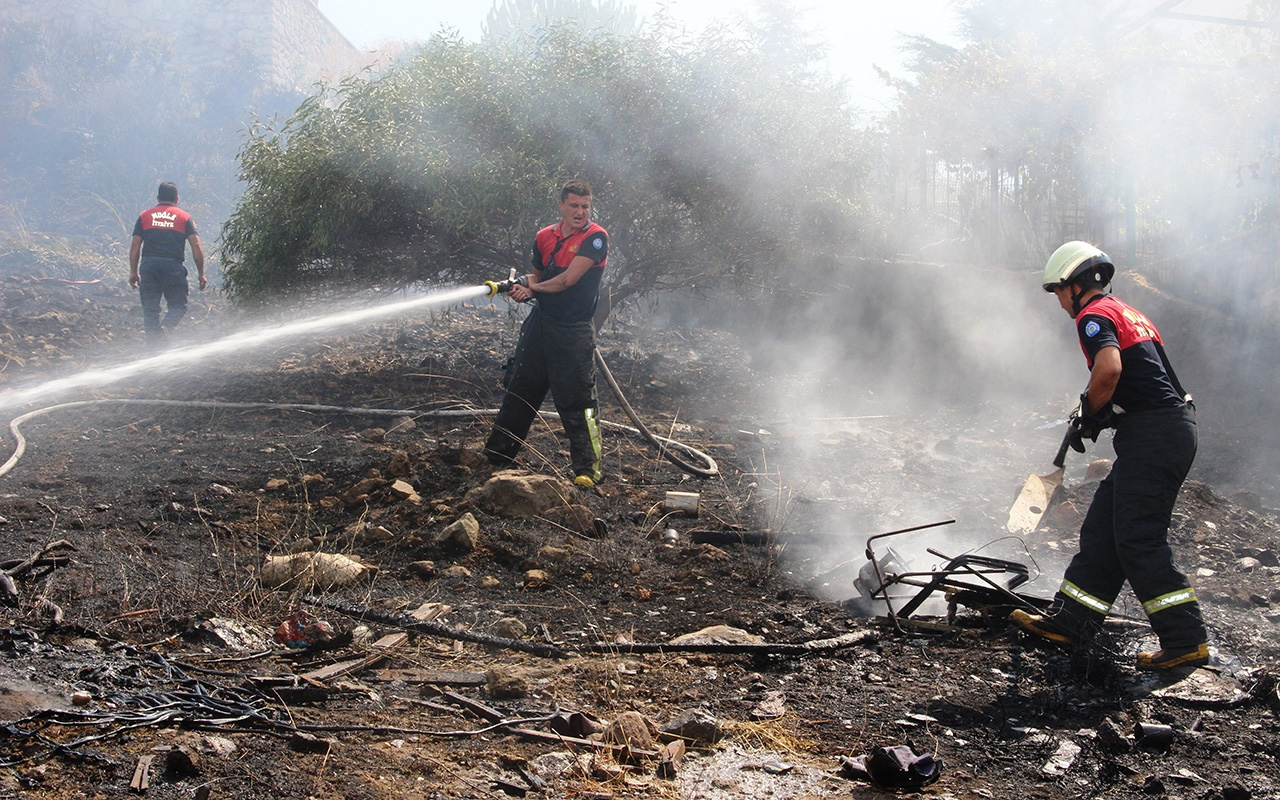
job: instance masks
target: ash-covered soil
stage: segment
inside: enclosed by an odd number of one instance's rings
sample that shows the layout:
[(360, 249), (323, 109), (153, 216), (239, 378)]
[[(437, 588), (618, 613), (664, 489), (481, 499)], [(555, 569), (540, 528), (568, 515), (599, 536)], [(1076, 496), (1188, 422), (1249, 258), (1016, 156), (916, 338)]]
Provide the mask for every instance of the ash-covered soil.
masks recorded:
[[(861, 615), (855, 583), (872, 535), (920, 527), (870, 542), (877, 557), (892, 549), (911, 569), (927, 572), (966, 552), (1026, 566), (1025, 597), (1048, 598), (1060, 576), (1091, 488), (1085, 459), (1069, 463), (1066, 494), (1035, 534), (1013, 538), (1002, 530), (1009, 505), (1026, 475), (1047, 469), (1057, 433), (1046, 430), (1040, 454), (1009, 438), (998, 409), (885, 406), (876, 392), (821, 385), (776, 363), (755, 367), (741, 340), (717, 330), (610, 323), (600, 348), (631, 403), (655, 431), (713, 456), (721, 474), (707, 480), (682, 473), (633, 435), (606, 430), (606, 482), (593, 493), (560, 486), (564, 508), (500, 514), (477, 492), (495, 476), (478, 454), (488, 418), (456, 411), (494, 408), (517, 324), (498, 306), (425, 313), (201, 360), (4, 411), (7, 419), (40, 410), (20, 426), (26, 449), (0, 480), (0, 562), (15, 575), (16, 603), (0, 609), (0, 797), (136, 797), (184, 798), (881, 797), (884, 792), (847, 774), (840, 759), (906, 743), (941, 760), (941, 777), (921, 794), (957, 798), (1280, 798), (1276, 667), (1280, 644), (1280, 525), (1258, 497), (1192, 480), (1182, 492), (1172, 536), (1183, 567), (1192, 574), (1214, 634), (1214, 669), (1151, 677), (1132, 670), (1133, 653), (1153, 642), (1131, 597), (1099, 650), (1081, 655), (1039, 646), (1007, 627), (1008, 597), (980, 590), (898, 621)], [(118, 285), (0, 278), (0, 392), (142, 356), (135, 295)], [(263, 586), (265, 560), (313, 552), (345, 556), (360, 574), (352, 584)], [(815, 419), (791, 405), (760, 401), (758, 387), (791, 383), (809, 393), (842, 393), (841, 414)], [(216, 300), (197, 298), (177, 348), (214, 339), (242, 323)], [(553, 422), (538, 429), (522, 464), (532, 476), (564, 476), (568, 457)], [(304, 648), (276, 642), (276, 628), (305, 611), (330, 626), (333, 639), (303, 631)], [(698, 494), (698, 516), (669, 512), (670, 492)], [(676, 636), (725, 625), (713, 643), (671, 645)], [(602, 382), (602, 418), (631, 425)], [(1137, 725), (1169, 727), (1169, 742), (1136, 741)], [(687, 745), (682, 759), (661, 756), (675, 740)], [(598, 740), (601, 727), (630, 752)]]

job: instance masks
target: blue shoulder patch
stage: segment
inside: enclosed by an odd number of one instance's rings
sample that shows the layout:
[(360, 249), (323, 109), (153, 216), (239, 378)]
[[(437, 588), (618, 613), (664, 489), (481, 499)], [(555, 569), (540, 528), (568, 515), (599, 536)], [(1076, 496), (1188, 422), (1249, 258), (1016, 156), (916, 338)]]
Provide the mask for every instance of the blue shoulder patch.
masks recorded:
[(1084, 331), (1087, 337), (1091, 338), (1097, 335), (1101, 329), (1099, 324), (1095, 321), (1091, 321), (1087, 322)]
[(602, 249), (603, 245), (603, 239), (600, 237), (595, 237), (592, 241), (592, 247), (596, 250)]

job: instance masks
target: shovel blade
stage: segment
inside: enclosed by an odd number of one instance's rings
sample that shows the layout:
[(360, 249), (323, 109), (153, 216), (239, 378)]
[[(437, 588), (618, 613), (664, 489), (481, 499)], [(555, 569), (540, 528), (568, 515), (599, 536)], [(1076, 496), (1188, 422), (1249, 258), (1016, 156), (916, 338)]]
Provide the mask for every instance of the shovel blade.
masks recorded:
[(1015, 533), (1031, 533), (1037, 528), (1050, 503), (1063, 482), (1064, 468), (1059, 468), (1045, 475), (1032, 474), (1024, 484), (1010, 510), (1006, 530)]

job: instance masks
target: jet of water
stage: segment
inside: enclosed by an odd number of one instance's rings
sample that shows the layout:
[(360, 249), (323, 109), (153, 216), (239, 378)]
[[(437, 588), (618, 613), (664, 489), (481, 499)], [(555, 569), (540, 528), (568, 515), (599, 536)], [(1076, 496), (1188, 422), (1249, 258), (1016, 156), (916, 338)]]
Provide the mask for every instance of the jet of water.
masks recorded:
[(113, 367), (90, 369), (71, 376), (52, 380), (26, 389), (0, 393), (0, 409), (16, 407), (85, 387), (101, 387), (140, 373), (193, 363), (205, 358), (260, 346), (270, 342), (304, 334), (339, 328), (372, 319), (402, 314), (420, 307), (455, 303), (482, 296), (488, 292), (485, 286), (472, 286), (442, 291), (403, 301), (336, 313), (289, 323), (254, 328), (238, 332), (208, 343), (167, 350), (160, 354)]

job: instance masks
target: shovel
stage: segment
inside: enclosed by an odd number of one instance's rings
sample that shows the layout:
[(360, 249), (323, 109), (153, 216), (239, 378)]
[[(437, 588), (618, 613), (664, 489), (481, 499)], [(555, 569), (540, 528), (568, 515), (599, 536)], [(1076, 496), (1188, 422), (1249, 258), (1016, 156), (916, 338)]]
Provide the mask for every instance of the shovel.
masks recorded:
[(1053, 498), (1063, 481), (1065, 457), (1069, 444), (1072, 430), (1070, 425), (1052, 463), (1057, 469), (1045, 475), (1032, 474), (1026, 481), (1010, 509), (1006, 530), (1016, 533), (1030, 533), (1035, 530)]

